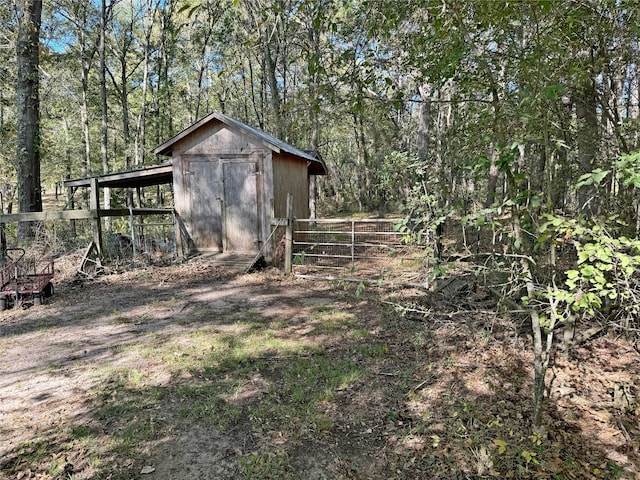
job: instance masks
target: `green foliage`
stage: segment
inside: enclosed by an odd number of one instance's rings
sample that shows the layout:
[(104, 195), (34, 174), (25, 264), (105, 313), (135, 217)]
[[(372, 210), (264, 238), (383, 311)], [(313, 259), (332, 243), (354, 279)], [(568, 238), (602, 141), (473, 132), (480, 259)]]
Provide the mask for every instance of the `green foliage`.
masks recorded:
[(575, 250), (575, 268), (565, 271), (564, 288), (556, 287), (546, 294), (567, 306), (571, 311), (593, 315), (606, 309), (622, 313), (627, 316), (637, 315), (640, 307), (638, 303), (640, 291), (640, 240), (628, 238), (615, 233), (621, 226), (615, 217), (587, 220), (546, 215), (546, 221), (540, 228), (542, 235), (541, 240), (548, 239), (559, 244), (570, 244)]
[(576, 188), (578, 189), (584, 186), (600, 185), (603, 181), (610, 173), (608, 170), (596, 169), (592, 171), (581, 176), (576, 184)]
[(615, 163), (615, 167), (618, 173), (618, 176), (622, 179), (625, 186), (632, 186), (635, 188), (640, 188), (640, 151), (632, 154), (624, 155)]
[[(601, 77), (594, 104), (608, 105), (596, 122), (610, 121), (611, 112), (628, 111), (611, 129), (592, 124), (592, 132), (602, 134), (595, 171), (580, 178), (577, 187), (601, 185), (605, 193), (614, 172), (626, 179), (624, 185), (637, 188), (640, 181), (625, 171), (639, 160), (631, 157), (616, 166), (607, 162), (614, 152), (635, 148), (636, 122), (626, 100), (633, 92), (615, 90), (610, 85), (632, 86), (637, 39), (638, 10), (623, 3), (601, 3), (597, 7), (547, 2), (510, 2), (497, 11), (491, 2), (396, 2), (381, 0), (340, 3), (315, 0), (295, 3), (246, 0), (114, 3), (107, 22), (108, 117), (110, 169), (121, 170), (133, 154), (150, 164), (150, 149), (211, 110), (219, 110), (272, 133), (301, 148), (320, 148), (332, 174), (319, 180), (320, 205), (337, 212), (348, 209), (397, 211), (411, 196), (418, 205), (427, 203), (413, 187), (425, 180), (438, 205), (465, 205), (462, 215), (485, 204), (487, 176), (494, 167), (501, 181), (512, 174), (517, 189), (506, 194), (519, 205), (550, 202), (556, 207), (564, 206), (562, 194), (575, 188), (573, 165), (580, 154), (573, 104), (584, 86)], [(99, 32), (98, 10), (92, 3), (67, 0), (44, 6), (42, 98), (43, 182), (48, 188), (68, 173), (80, 176), (84, 167), (97, 174), (100, 130), (95, 45)], [(0, 5), (0, 100), (0, 163), (9, 168), (15, 153), (14, 48), (10, 48), (16, 23), (12, 7)], [(80, 104), (86, 95), (89, 157), (85, 159)], [(624, 72), (620, 78), (611, 79), (611, 72)], [(441, 215), (430, 213), (432, 224)]]
[(404, 243), (413, 243), (422, 245), (432, 237), (437, 226), (441, 224), (446, 220), (447, 216), (434, 205), (435, 198), (431, 195), (427, 194), (420, 197), (420, 200), (424, 201), (424, 205), (410, 212), (409, 216), (403, 218), (394, 225), (394, 230), (404, 234), (403, 239)]
[[(394, 226), (394, 230), (404, 234), (403, 240), (407, 243), (414, 242), (420, 245), (429, 240), (438, 227), (444, 223), (451, 213), (449, 209), (444, 207), (443, 197), (438, 192), (436, 180), (428, 176), (428, 167), (416, 159), (410, 160), (405, 155), (401, 155), (402, 159), (410, 164), (401, 162), (400, 171), (405, 171), (405, 192), (406, 197), (403, 209), (408, 214)], [(411, 176), (407, 178), (406, 169), (412, 171)]]
[(401, 202), (408, 197), (412, 198), (413, 189), (416, 184), (423, 180), (426, 173), (425, 166), (421, 165), (415, 157), (405, 152), (393, 151), (384, 157), (381, 163), (381, 167), (378, 172), (378, 182), (377, 186), (379, 198), (391, 205), (396, 202)]

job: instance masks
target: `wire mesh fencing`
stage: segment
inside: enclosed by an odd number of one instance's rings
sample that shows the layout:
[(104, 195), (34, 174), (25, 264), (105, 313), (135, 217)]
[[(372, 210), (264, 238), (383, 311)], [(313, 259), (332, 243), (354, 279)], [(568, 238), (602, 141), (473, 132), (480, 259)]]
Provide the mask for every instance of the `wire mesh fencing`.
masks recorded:
[(297, 275), (361, 279), (372, 281), (426, 284), (430, 262), (429, 245), (429, 238), (425, 236), (420, 243), (408, 241), (405, 233), (399, 231), (399, 219), (296, 219), (294, 223), (293, 246), (293, 266)]
[(85, 247), (91, 241), (93, 234), (92, 220), (49, 220), (33, 222), (33, 237), (26, 240), (17, 239), (18, 222), (0, 223), (0, 266), (13, 262), (4, 254), (7, 249), (19, 247), (26, 249), (25, 259), (56, 258), (68, 252)]
[(104, 256), (118, 263), (163, 263), (175, 260), (177, 253), (175, 218), (173, 213), (166, 212), (151, 215), (137, 216), (131, 215), (126, 223), (121, 223), (106, 236), (104, 243)]

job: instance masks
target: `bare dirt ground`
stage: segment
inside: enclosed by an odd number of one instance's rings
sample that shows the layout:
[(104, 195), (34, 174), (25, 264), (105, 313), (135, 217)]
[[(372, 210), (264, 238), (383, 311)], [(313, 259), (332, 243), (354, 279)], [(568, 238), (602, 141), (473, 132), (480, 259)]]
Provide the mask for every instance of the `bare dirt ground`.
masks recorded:
[(530, 433), (531, 360), (530, 341), (517, 322), (495, 315), (491, 298), (468, 283), (456, 282), (436, 297), (412, 289), (357, 289), (355, 284), (308, 282), (284, 277), (274, 270), (244, 275), (197, 259), (182, 265), (151, 267), (84, 280), (74, 278), (77, 255), (59, 260), (55, 294), (46, 305), (0, 312), (0, 479), (224, 479), (249, 478), (333, 479), (498, 478), (640, 478), (640, 390), (640, 352), (624, 338), (608, 335), (589, 341), (566, 358), (557, 357), (549, 375), (548, 434), (541, 438)]

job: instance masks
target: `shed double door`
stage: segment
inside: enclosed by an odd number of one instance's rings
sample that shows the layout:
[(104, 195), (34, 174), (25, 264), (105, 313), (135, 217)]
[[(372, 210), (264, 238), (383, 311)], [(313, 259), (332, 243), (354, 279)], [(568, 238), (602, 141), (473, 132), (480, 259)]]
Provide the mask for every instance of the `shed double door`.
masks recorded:
[(221, 161), (224, 197), (223, 204), (223, 217), (222, 222), (223, 228), (224, 250), (232, 252), (255, 252), (259, 250), (258, 193), (257, 183), (258, 179), (256, 161)]
[(256, 161), (243, 158), (206, 158), (195, 158), (189, 160), (187, 169), (190, 177), (189, 197), (191, 206), (191, 237), (199, 249), (232, 252), (258, 252), (260, 231), (258, 209), (258, 178)]

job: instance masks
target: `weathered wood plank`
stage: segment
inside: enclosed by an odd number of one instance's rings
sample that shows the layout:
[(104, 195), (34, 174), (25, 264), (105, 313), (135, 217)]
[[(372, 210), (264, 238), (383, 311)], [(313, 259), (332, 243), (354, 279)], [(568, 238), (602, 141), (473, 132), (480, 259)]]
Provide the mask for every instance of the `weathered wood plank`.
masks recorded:
[[(96, 210), (63, 210), (60, 211), (30, 212), (0, 215), (0, 223), (12, 223), (26, 221), (38, 221), (71, 220), (94, 219), (98, 217)], [(142, 208), (140, 209), (133, 209), (133, 215), (138, 216), (160, 214), (170, 214), (174, 211), (171, 209), (149, 208)], [(100, 217), (116, 217), (129, 216), (131, 212), (127, 209), (109, 209), (107, 210), (100, 210)]]
[(127, 209), (114, 209), (100, 210), (100, 217), (118, 217), (129, 216), (131, 213), (135, 216), (153, 215), (160, 214), (172, 214), (174, 209), (158, 208), (135, 208), (131, 210)]
[(36, 221), (61, 220), (69, 220), (92, 219), (98, 218), (95, 210), (67, 210), (65, 211), (31, 212), (0, 215), (0, 223), (6, 223)]

